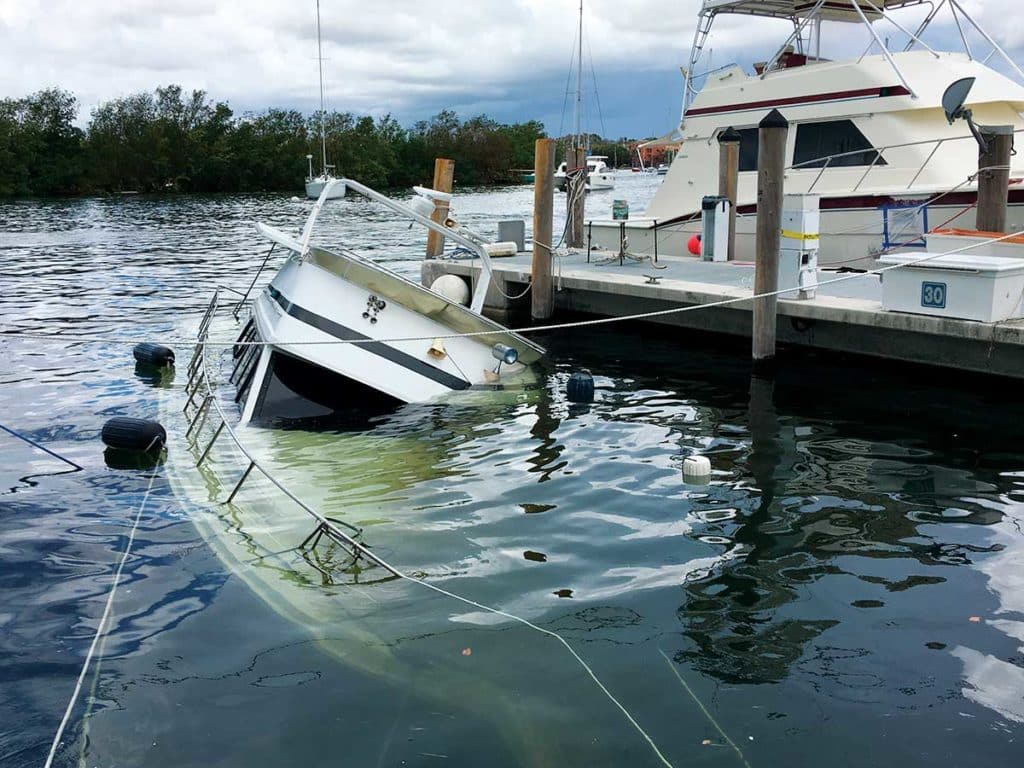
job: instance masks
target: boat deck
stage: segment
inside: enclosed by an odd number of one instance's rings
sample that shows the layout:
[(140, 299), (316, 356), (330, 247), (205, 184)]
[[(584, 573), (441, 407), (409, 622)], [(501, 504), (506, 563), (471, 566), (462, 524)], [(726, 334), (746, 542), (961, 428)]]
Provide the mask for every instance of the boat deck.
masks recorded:
[[(818, 286), (815, 299), (778, 299), (778, 343), (803, 346), (1020, 378), (1024, 378), (1024, 320), (987, 323), (882, 310), (882, 282), (878, 275), (820, 270), (818, 282), (842, 281)], [(750, 297), (753, 293), (754, 264), (741, 262), (715, 263), (692, 258), (662, 257), (656, 267), (649, 262), (609, 260), (607, 252), (591, 253), (590, 261), (584, 251), (557, 258), (554, 267), (555, 324), (560, 310), (615, 317)], [(752, 325), (752, 301), (739, 301), (729, 305), (663, 315), (649, 321), (698, 330), (750, 337)], [(520, 294), (530, 281), (532, 253), (524, 252), (512, 257), (493, 260), (496, 287), (513, 296)], [(479, 263), (444, 259), (423, 262), (424, 284), (445, 272), (467, 276), (479, 271)], [(493, 287), (486, 310), (505, 322), (529, 309), (529, 296), (512, 302)]]

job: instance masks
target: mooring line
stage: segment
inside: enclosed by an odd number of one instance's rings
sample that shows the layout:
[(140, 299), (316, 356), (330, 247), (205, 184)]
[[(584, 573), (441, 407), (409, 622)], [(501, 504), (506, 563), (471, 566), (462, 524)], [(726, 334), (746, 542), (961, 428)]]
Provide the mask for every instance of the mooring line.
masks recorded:
[(698, 706), (708, 720), (736, 753), (746, 768), (751, 768), (750, 764), (745, 757), (739, 747), (735, 744), (687, 683), (678, 670), (676, 666), (660, 646), (657, 650), (665, 659), (673, 673), (690, 696)]
[[(317, 346), (326, 345), (413, 342), (514, 334), (523, 335), (531, 333), (597, 326), (669, 316), (682, 313), (743, 303), (774, 297), (799, 290), (798, 285), (746, 296), (737, 296), (710, 302), (675, 307), (636, 314), (524, 327), (514, 329), (498, 328), (492, 330), (431, 336), (353, 339), (306, 340), (246, 341), (198, 341), (201, 346), (229, 347), (258, 346)], [(838, 284), (870, 276), (878, 276), (893, 270), (911, 267), (946, 256), (959, 254), (984, 246), (1024, 236), (1024, 230), (1015, 232), (940, 253), (933, 254), (901, 263), (844, 275), (831, 279), (817, 282), (812, 288)], [(78, 343), (135, 344), (140, 340), (134, 339), (82, 336), (54, 333), (14, 332), (0, 330), (0, 338), (52, 339)], [(197, 345), (196, 339), (170, 339), (162, 339), (164, 344)]]
[(675, 768), (660, 750), (651, 737), (626, 708), (603, 683), (593, 670), (574, 648), (558, 633), (539, 626), (524, 618), (476, 601), (407, 574), (375, 553), (341, 529), (330, 519), (302, 501), (280, 481), (271, 475), (243, 445), (234, 429), (228, 422), (227, 416), (214, 392), (206, 352), (208, 347), (204, 344), (199, 352), (205, 373), (204, 380), (212, 402), (227, 432), (238, 449), (280, 490), (297, 503), (333, 534), (359, 554), (374, 562), (397, 577), (478, 609), (519, 623), (537, 632), (554, 638), (560, 642), (613, 704), (620, 710), (626, 719), (648, 744), (662, 765), (671, 768)]
[(87, 672), (101, 638), (105, 633), (105, 628), (111, 612), (114, 599), (124, 567), (130, 554), (145, 507), (151, 493), (157, 474), (154, 470), (134, 519), (125, 548), (114, 575), (106, 603), (95, 634), (91, 643), (71, 697), (53, 740), (43, 768), (51, 768), (56, 753), (80, 693)]
[(28, 437), (0, 423), (0, 429), (44, 452), (49, 455), (71, 466), (78, 471), (82, 471), (83, 467), (35, 441)]

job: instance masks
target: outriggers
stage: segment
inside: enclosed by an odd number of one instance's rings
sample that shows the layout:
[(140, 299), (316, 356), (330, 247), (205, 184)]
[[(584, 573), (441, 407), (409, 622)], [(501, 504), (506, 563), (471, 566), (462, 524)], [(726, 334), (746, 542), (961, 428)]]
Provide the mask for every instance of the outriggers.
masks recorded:
[[(354, 180), (344, 178), (327, 181), (298, 239), (264, 223), (255, 225), (260, 233), (289, 255), (285, 264), (253, 303), (251, 316), (238, 339), (234, 380), (239, 385), (236, 400), (242, 404), (241, 424), (253, 421), (270, 424), (291, 420), (329, 418), (336, 414), (427, 400), (474, 387), (510, 387), (529, 383), (530, 365), (540, 359), (545, 350), (481, 314), (492, 275), (488, 243), (450, 217), (443, 226), (428, 218), (440, 193), (420, 188), (411, 205), (396, 201)], [(469, 307), (461, 305), (456, 298), (430, 290), (346, 249), (328, 249), (311, 244), (313, 228), (326, 200), (344, 195), (346, 187), (448, 238), (480, 258), (483, 268)]]
[[(741, 134), (736, 254), (739, 260), (753, 260), (757, 194), (758, 124), (773, 108), (781, 111), (790, 124), (785, 192), (821, 195), (820, 265), (870, 267), (880, 252), (924, 247), (923, 233), (938, 225), (973, 228), (977, 190), (978, 150), (964, 123), (949, 124), (941, 107), (942, 94), (951, 83), (969, 77), (976, 78), (970, 105), (979, 123), (1024, 129), (1024, 71), (956, 0), (703, 0), (687, 68), (681, 124), (663, 139), (684, 143), (643, 218), (631, 217), (625, 226), (631, 252), (650, 253), (665, 255), (686, 256), (688, 239), (699, 230), (702, 197), (718, 193), (718, 137), (731, 127)], [(754, 64), (752, 74), (735, 63), (700, 72), (716, 20), (729, 15), (790, 22), (792, 31), (769, 60)], [(1011, 170), (1009, 228), (1024, 228), (1024, 161), (1015, 157)], [(937, 19), (946, 16), (960, 33), (961, 52), (936, 51), (926, 40)], [(828, 59), (828, 44), (846, 45), (855, 26), (867, 31), (871, 46), (855, 58)], [(620, 222), (593, 222), (593, 243), (615, 251), (620, 247)], [(916, 9), (925, 15), (920, 24), (910, 28), (902, 23)], [(988, 67), (989, 60), (1001, 60), (1012, 79)], [(889, 45), (889, 33), (903, 39), (902, 45)]]

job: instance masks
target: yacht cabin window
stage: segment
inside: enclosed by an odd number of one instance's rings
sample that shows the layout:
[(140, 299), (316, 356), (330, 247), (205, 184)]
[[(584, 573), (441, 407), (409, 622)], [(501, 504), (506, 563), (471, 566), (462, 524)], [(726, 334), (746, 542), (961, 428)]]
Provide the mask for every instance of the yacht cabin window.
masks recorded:
[[(849, 167), (877, 165), (886, 165), (885, 161), (853, 122), (846, 120), (798, 124), (797, 129), (793, 165), (799, 168), (822, 168), (828, 163), (828, 167)], [(827, 158), (833, 155), (843, 155), (828, 162)]]
[(759, 128), (755, 128), (741, 129), (737, 132), (741, 135), (739, 158), (739, 171), (757, 171), (759, 151)]

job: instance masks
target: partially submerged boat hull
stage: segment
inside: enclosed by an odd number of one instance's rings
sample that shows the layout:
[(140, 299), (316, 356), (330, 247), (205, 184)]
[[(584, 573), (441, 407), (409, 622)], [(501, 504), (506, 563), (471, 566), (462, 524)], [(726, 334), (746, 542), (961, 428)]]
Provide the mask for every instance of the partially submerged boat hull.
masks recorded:
[[(338, 378), (360, 383), (354, 408), (364, 408), (372, 398), (376, 404), (422, 402), (477, 386), (521, 386), (530, 379), (528, 365), (540, 358), (542, 350), (498, 325), (375, 264), (314, 247), (303, 259), (293, 255), (253, 305), (252, 316), (258, 340), (265, 343), (252, 374), (238, 378), (245, 402), (242, 422), (275, 417), (273, 402), (282, 400), (282, 386), (299, 397), (302, 387), (286, 382), (288, 377), (329, 395), (318, 399), (324, 416), (345, 404), (346, 392), (329, 381)], [(518, 361), (511, 364), (495, 359), (495, 344), (515, 350)], [(384, 397), (364, 398), (365, 391), (377, 392)]]

